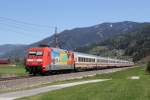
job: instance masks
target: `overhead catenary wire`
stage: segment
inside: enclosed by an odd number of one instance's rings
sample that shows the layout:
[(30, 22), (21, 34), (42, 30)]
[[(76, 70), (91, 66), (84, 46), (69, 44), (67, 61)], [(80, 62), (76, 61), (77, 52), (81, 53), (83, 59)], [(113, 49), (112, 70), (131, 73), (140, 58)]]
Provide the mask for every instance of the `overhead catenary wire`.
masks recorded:
[(36, 24), (27, 22), (14, 19), (11, 18), (3, 17), (0, 16), (0, 20), (3, 21), (1, 20), (6, 21), (10, 21), (18, 24), (22, 24), (30, 26), (40, 27), (49, 28), (55, 28), (53, 26), (45, 25)]
[[(43, 30), (39, 28), (40, 29), (35, 29), (21, 26), (19, 25), (6, 23), (0, 21), (0, 26), (1, 24), (4, 28), (4, 26), (9, 27), (14, 29), (23, 31), (28, 32), (32, 32), (35, 31), (33, 32), (39, 31), (37, 32), (42, 31), (42, 32), (46, 30)], [(49, 30), (48, 29), (48, 31), (49, 31)]]
[[(18, 20), (10, 18), (2, 17), (0, 15), (0, 28), (4, 30), (5, 31), (7, 31), (7, 33), (11, 33), (10, 32), (22, 35), (23, 36), (27, 36), (31, 38), (35, 37), (35, 35), (39, 36), (38, 35), (37, 33), (44, 34), (42, 33), (46, 34), (50, 34), (49, 33), (50, 30), (48, 29), (53, 29), (56, 27), (45, 25), (43, 25), (30, 23), (23, 21)], [(39, 31), (40, 29), (41, 31), (41, 32)], [(57, 42), (56, 44), (58, 44)]]
[[(49, 33), (50, 30), (48, 29), (53, 28), (54, 30), (54, 27), (53, 26), (43, 25), (30, 23), (22, 21), (17, 20), (15, 19), (3, 17), (0, 16), (0, 25), (3, 25), (0, 27), (6, 27), (2, 29), (6, 29), (4, 30), (7, 31), (9, 30), (9, 32), (12, 31), (14, 33), (15, 30), (15, 33), (26, 33), (24, 34), (29, 35), (29, 33), (31, 33), (34, 35), (37, 35), (32, 33), (38, 33), (43, 34), (44, 33), (45, 34)], [(5, 28), (9, 27), (9, 29), (8, 30)], [(44, 26), (44, 30), (43, 28)]]
[(18, 30), (20, 30), (29, 31), (27, 32), (32, 31), (38, 31), (36, 32), (43, 31), (41, 32), (46, 31), (48, 31), (49, 33), (51, 27), (52, 30), (53, 29), (55, 28), (53, 26), (49, 26), (42, 28), (44, 27), (40, 27), (44, 25), (42, 25), (36, 24), (24, 22), (12, 19), (11, 19), (0, 17), (0, 24), (3, 24), (9, 27), (16, 28)]
[[(7, 28), (0, 27), (1, 31), (5, 31), (18, 34), (19, 35), (26, 37), (27, 36), (29, 38), (37, 37), (36, 36), (32, 34), (28, 35), (27, 32), (25, 32), (13, 29), (7, 27)], [(18, 36), (18, 38), (19, 38), (19, 37)]]
[(0, 21), (0, 25), (1, 25), (12, 28), (23, 31), (29, 31), (27, 32), (31, 31), (28, 29), (23, 28), (25, 27), (16, 26), (18, 25), (13, 25), (5, 23), (1, 23)]

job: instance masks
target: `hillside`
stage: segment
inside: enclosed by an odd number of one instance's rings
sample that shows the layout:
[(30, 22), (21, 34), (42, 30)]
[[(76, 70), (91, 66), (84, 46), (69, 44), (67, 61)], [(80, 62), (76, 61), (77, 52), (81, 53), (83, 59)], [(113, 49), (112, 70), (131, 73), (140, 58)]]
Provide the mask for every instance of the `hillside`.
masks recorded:
[(9, 44), (3, 44), (5, 45), (0, 45), (0, 55), (2, 55), (13, 50), (17, 50), (16, 49), (25, 47), (27, 45), (15, 44), (17, 45)]
[(99, 55), (107, 56), (118, 57), (118, 58), (120, 57), (129, 58), (129, 57), (133, 58), (134, 61), (144, 60), (145, 61), (149, 60), (150, 52), (150, 25), (146, 26), (141, 29), (139, 29), (134, 32), (127, 33), (123, 34), (117, 35), (109, 39), (99, 43), (93, 44), (92, 45), (80, 48), (78, 48), (78, 51), (83, 52), (91, 53)]
[[(125, 22), (109, 23), (103, 23), (101, 24), (88, 27), (80, 28), (75, 28), (71, 30), (64, 30), (63, 32), (59, 33), (59, 40), (61, 43), (61, 47), (65, 49), (72, 49), (72, 50), (80, 46), (86, 46), (92, 44), (90, 43), (94, 43), (102, 41), (107, 39), (117, 34), (123, 34), (121, 33), (131, 32), (138, 29), (139, 28), (144, 26), (148, 24), (149, 23), (139, 23), (127, 21), (123, 21)], [(36, 43), (35, 43), (31, 45), (35, 46), (39, 44), (44, 43), (51, 45), (49, 46), (54, 46), (54, 35)]]
[[(57, 35), (59, 36), (59, 40), (61, 43), (61, 47), (65, 49), (74, 50), (77, 48), (81, 47), (88, 46), (94, 43), (98, 43), (102, 41), (104, 41), (108, 39), (113, 37), (113, 36), (125, 33), (128, 33), (133, 32), (140, 28), (145, 27), (143, 26), (150, 24), (148, 23), (141, 23), (126, 21), (122, 22), (112, 23), (103, 23), (98, 25), (90, 26), (92, 27), (77, 28), (70, 30), (65, 30)], [(54, 35), (50, 37), (49, 37), (38, 42), (32, 44), (25, 47), (18, 48), (8, 52), (1, 56), (4, 57), (9, 57), (14, 58), (18, 57), (19, 58), (23, 58), (25, 56), (25, 52), (27, 48), (31, 47), (35, 47), (39, 45), (40, 44), (47, 44), (53, 47), (55, 43), (54, 42)]]

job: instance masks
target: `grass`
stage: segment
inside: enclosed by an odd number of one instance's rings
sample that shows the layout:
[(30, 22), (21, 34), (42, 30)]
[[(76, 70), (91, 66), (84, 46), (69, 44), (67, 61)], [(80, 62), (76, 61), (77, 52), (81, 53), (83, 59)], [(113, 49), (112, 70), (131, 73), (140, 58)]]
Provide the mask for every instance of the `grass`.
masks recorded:
[[(136, 67), (138, 68), (129, 69), (124, 71), (114, 72), (115, 73), (97, 75), (93, 77), (88, 78), (86, 79), (91, 79), (112, 78), (112, 80), (108, 81), (81, 85), (67, 88), (60, 90), (58, 90), (41, 94), (29, 97), (27, 97), (19, 99), (20, 100), (150, 100), (150, 84), (149, 86), (150, 80), (150, 75), (145, 73), (145, 67)], [(138, 80), (132, 80), (128, 78), (132, 76), (138, 76), (141, 78)]]
[(6, 65), (0, 65), (0, 75), (10, 75), (8, 74), (13, 75), (11, 74), (16, 75), (25, 75), (26, 73), (25, 69), (23, 65), (24, 64), (18, 63), (17, 62), (16, 66)]

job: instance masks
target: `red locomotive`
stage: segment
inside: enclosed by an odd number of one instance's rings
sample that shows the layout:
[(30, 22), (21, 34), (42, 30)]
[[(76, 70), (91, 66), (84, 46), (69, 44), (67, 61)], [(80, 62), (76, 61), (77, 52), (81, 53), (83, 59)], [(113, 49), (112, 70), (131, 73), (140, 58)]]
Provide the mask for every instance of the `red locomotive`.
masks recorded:
[(36, 48), (30, 48), (28, 51), (28, 55), (26, 59), (26, 68), (28, 72), (29, 70), (29, 73), (33, 74), (40, 73), (44, 73), (48, 71), (58, 70), (73, 69), (74, 69), (74, 56), (73, 52), (60, 49), (54, 48), (42, 47), (38, 47)]
[(114, 59), (103, 57), (101, 57), (93, 55), (76, 52), (74, 52), (66, 50), (56, 48), (42, 47), (37, 47), (35, 48), (30, 48), (28, 51), (28, 52), (25, 65), (26, 66), (26, 70), (31, 74), (44, 73), (48, 71), (68, 70), (74, 70), (82, 68), (82, 69), (97, 68), (103, 68), (120, 67), (131, 66), (135, 63), (129, 61)]

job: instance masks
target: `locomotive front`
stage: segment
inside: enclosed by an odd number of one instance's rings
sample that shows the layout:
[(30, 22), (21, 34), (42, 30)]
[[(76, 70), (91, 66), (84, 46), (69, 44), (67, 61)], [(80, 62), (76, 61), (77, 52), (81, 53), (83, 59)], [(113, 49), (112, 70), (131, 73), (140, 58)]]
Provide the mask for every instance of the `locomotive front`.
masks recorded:
[(50, 58), (50, 49), (48, 48), (30, 48), (28, 51), (28, 52), (25, 65), (26, 67), (26, 71), (30, 73), (30, 74), (34, 74), (34, 75), (38, 73), (41, 73), (39, 74), (44, 73), (46, 72), (46, 67), (50, 62), (51, 61)]

